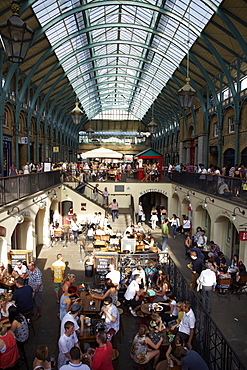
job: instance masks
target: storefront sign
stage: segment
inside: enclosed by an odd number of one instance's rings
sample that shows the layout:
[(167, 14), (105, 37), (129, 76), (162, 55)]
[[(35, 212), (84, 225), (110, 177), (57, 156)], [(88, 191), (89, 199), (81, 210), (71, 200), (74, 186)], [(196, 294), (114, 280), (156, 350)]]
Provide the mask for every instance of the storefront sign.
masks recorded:
[(240, 240), (241, 241), (247, 241), (247, 231), (241, 231), (239, 232)]
[(141, 192), (140, 191), (140, 195), (143, 195), (150, 192), (154, 192), (161, 193), (165, 195), (167, 195), (167, 192), (163, 190), (156, 188), (150, 188), (152, 189), (147, 189)]
[(20, 139), (19, 143), (22, 144), (28, 144), (28, 138), (26, 137), (20, 137), (19, 141)]

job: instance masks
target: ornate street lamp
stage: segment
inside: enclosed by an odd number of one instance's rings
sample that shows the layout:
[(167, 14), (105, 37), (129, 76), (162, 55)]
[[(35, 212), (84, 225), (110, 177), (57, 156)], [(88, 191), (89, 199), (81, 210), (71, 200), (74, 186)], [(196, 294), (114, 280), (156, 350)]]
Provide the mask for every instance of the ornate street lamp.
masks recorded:
[(15, 63), (22, 63), (24, 60), (33, 38), (35, 32), (28, 27), (22, 20), (19, 16), (20, 6), (17, 1), (14, 0), (11, 7), (13, 14), (9, 19), (0, 25), (0, 29), (1, 41), (4, 49), (7, 55), (8, 60)]

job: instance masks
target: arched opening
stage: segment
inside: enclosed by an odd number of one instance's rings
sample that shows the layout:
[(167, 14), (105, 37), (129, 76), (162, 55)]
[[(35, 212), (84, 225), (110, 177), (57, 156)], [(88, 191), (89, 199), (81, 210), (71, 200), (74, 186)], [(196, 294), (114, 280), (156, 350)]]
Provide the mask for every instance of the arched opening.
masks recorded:
[(62, 204), (62, 224), (64, 225), (68, 224), (68, 212), (71, 206), (72, 208), (73, 206), (73, 202), (71, 201), (63, 201)]
[(241, 153), (241, 163), (245, 165), (246, 167), (247, 165), (247, 146)]
[(19, 224), (16, 225), (13, 231), (11, 238), (11, 249), (20, 250), (27, 250), (25, 249), (33, 250), (32, 239), (33, 241), (32, 230), (32, 223), (29, 219), (25, 218), (23, 223)]
[(238, 231), (235, 226), (231, 221), (230, 219), (224, 216), (219, 216), (221, 217), (217, 218), (213, 225), (214, 225), (214, 241), (219, 245), (221, 249), (228, 258), (231, 258), (235, 253), (239, 255), (239, 235)]
[(35, 240), (36, 246), (35, 244), (36, 250), (36, 257), (38, 256), (43, 245), (44, 241), (44, 236), (45, 232), (44, 227), (45, 213), (45, 209), (40, 209), (37, 214), (35, 220)]
[(231, 166), (232, 166), (236, 163), (234, 163), (235, 150), (231, 148), (227, 149), (224, 153), (223, 160), (224, 165)]
[[(139, 198), (139, 202), (142, 202), (142, 206), (145, 214), (146, 222), (150, 222), (151, 212), (152, 207), (156, 207), (163, 203), (163, 205), (167, 211), (168, 213), (168, 208), (167, 210), (168, 204), (168, 200), (167, 196), (161, 193), (157, 192), (149, 192), (143, 195)], [(159, 219), (160, 221), (160, 216)]]
[(202, 205), (198, 205), (195, 210), (194, 213), (194, 223), (193, 227), (194, 231), (199, 225), (204, 230), (208, 241), (211, 239), (211, 219), (210, 214), (209, 214), (207, 209), (203, 208)]

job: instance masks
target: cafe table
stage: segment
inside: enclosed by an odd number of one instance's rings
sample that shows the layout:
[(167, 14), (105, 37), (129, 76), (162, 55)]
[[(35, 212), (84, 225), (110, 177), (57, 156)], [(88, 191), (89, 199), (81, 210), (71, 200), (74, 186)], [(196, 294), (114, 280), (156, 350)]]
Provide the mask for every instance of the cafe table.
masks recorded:
[[(80, 302), (82, 309), (83, 314), (86, 315), (93, 315), (97, 317), (101, 309), (101, 300), (96, 299), (92, 300), (90, 294), (85, 291), (81, 291), (83, 292), (80, 292), (80, 297), (81, 301)], [(94, 304), (93, 305), (90, 303), (94, 302)]]
[(85, 329), (84, 327), (83, 333), (79, 335), (78, 340), (79, 338), (80, 344), (80, 346), (83, 351), (84, 348), (84, 343), (92, 343), (96, 341), (96, 335), (91, 335), (90, 331), (90, 327), (86, 327)]
[[(140, 308), (142, 312), (146, 315), (151, 315), (154, 311), (152, 310), (151, 312), (149, 309), (150, 303), (145, 303), (143, 304), (142, 304)], [(161, 311), (155, 311), (158, 313)]]
[(0, 288), (3, 288), (8, 290), (12, 290), (12, 291), (16, 289), (16, 282), (14, 278), (12, 277), (5, 277), (1, 280), (0, 281)]

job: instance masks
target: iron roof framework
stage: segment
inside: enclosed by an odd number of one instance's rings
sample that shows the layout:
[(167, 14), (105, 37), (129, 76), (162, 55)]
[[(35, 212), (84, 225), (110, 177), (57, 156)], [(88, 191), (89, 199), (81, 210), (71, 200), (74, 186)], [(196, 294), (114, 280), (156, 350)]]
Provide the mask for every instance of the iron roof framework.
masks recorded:
[[(205, 89), (208, 89), (217, 102), (219, 92), (224, 88), (230, 88), (233, 97), (237, 93), (235, 83), (239, 77), (236, 69), (229, 67), (239, 55), (243, 55), (241, 70), (245, 71), (245, 58), (247, 54), (246, 33), (247, 6), (245, 0), (226, 0), (222, 2), (218, 0), (149, 0), (128, 1), (52, 0), (30, 0), (21, 2), (21, 17), (31, 28), (36, 30), (35, 37), (26, 59), (19, 69), (26, 79), (19, 94), (20, 102), (31, 83), (36, 88), (31, 103), (31, 108), (35, 108), (38, 99), (41, 95), (43, 99), (39, 108), (41, 112), (45, 111), (49, 102), (49, 111), (45, 114), (52, 117), (53, 122), (57, 122), (59, 114), (63, 116), (63, 127), (69, 127), (72, 132), (79, 132), (84, 124), (103, 111), (118, 109), (128, 112), (147, 125), (151, 119), (151, 105), (155, 101), (154, 111), (160, 132), (173, 127), (178, 118), (180, 107), (176, 91), (185, 84), (186, 66), (186, 55), (189, 48), (191, 85), (196, 89), (201, 105), (203, 106)], [(84, 114), (81, 125), (75, 128), (69, 115), (74, 106), (76, 95)], [(0, 21), (2, 22), (11, 15), (9, 0), (2, 0), (0, 7)], [(9, 68), (6, 86), (18, 66), (14, 65)]]

